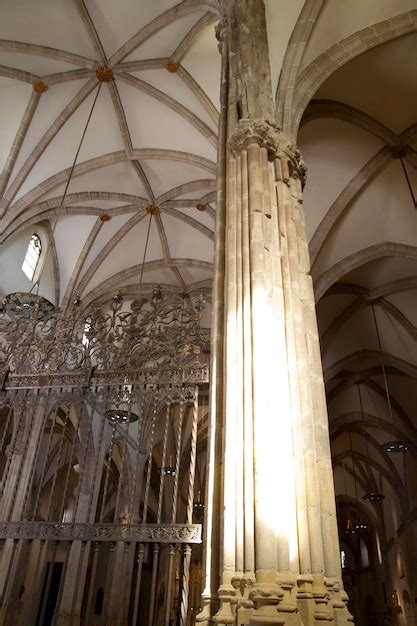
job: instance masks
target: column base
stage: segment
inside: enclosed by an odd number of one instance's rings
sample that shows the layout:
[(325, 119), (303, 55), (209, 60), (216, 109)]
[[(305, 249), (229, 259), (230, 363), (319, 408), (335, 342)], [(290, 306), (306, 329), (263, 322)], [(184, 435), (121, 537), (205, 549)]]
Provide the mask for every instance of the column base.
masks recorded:
[(237, 597), (237, 593), (235, 587), (231, 584), (225, 584), (220, 586), (218, 594), (220, 605), (219, 609), (216, 614), (212, 618), (212, 623), (217, 624), (220, 626), (225, 626), (228, 624), (234, 624), (235, 620)]
[(201, 611), (197, 614), (196, 618), (196, 622), (201, 626), (209, 626), (213, 623), (212, 620), (212, 615), (215, 614), (215, 610), (213, 609), (214, 603), (214, 599), (210, 596), (202, 596), (202, 606)]
[(269, 624), (277, 624), (286, 625), (286, 620), (279, 612), (279, 605), (283, 598), (284, 594), (280, 587), (276, 584), (262, 584), (256, 583), (249, 597), (252, 599), (254, 606), (253, 612), (249, 622), (249, 626), (256, 625), (263, 626)]
[(324, 577), (320, 575), (313, 575), (312, 591), (313, 599), (315, 604), (314, 617), (314, 623), (333, 622), (333, 615), (332, 606), (330, 600), (330, 594), (325, 583)]
[(219, 590), (220, 609), (213, 615), (212, 604), (210, 597), (203, 598), (203, 608), (195, 620), (201, 626), (236, 624), (252, 626), (266, 626), (270, 624), (276, 624), (284, 626), (323, 626), (327, 624), (337, 626), (353, 626), (353, 618), (347, 607), (347, 597), (338, 579), (326, 579), (320, 575), (303, 575), (277, 574), (275, 583), (258, 582), (255, 575), (236, 573), (233, 577), (229, 575), (230, 583), (222, 585)]
[(336, 579), (326, 579), (326, 585), (329, 591), (333, 612), (335, 624), (338, 626), (352, 626), (354, 621), (353, 617), (348, 610), (348, 597), (340, 581)]

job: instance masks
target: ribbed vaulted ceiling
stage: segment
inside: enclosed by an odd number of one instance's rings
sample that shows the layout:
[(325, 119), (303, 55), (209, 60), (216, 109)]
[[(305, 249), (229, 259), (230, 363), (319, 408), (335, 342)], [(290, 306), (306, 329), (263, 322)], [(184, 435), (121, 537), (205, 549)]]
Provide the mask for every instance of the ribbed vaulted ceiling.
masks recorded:
[[(176, 292), (209, 290), (211, 282), (220, 61), (213, 29), (220, 9), (216, 0), (141, 0), (53, 0), (4, 0), (1, 9), (0, 29), (1, 215), (1, 292), (28, 290), (29, 284), (20, 269), (30, 235), (39, 228), (51, 242), (39, 290), (58, 305), (67, 308), (78, 290), (85, 302), (105, 302), (118, 288), (129, 296), (137, 292), (149, 220), (146, 206), (155, 205), (161, 210), (152, 218), (143, 282), (147, 287), (160, 282)], [(417, 13), (414, 0), (354, 0), (343, 4), (336, 0), (266, 0), (272, 81), (276, 97), (278, 123), (298, 141), (309, 169), (304, 201), (318, 311), (338, 494), (345, 493), (340, 470), (343, 461), (353, 475), (349, 436), (351, 432), (361, 494), (382, 476), (382, 487), (403, 505), (405, 485), (399, 457), (392, 459), (378, 446), (392, 434), (371, 305), (375, 305), (397, 436), (416, 441), (417, 371), (417, 215), (404, 173), (401, 155), (412, 187), (417, 194), (416, 120), (417, 73), (412, 59), (417, 45)], [(75, 154), (97, 90), (97, 67), (110, 66), (114, 78), (102, 84), (62, 209), (57, 213)], [(361, 382), (372, 467), (368, 469), (356, 382)], [(375, 505), (365, 505), (377, 521)], [(99, 219), (106, 212), (110, 221)]]
[[(180, 3), (170, 0), (140, 3), (127, 0), (120, 11), (112, 2), (59, 2), (9, 2), (2, 9), (0, 53), (3, 118), (8, 120), (2, 135), (2, 241), (21, 240), (23, 248), (34, 223), (41, 223), (53, 243), (40, 284), (52, 301), (66, 308), (77, 290), (85, 302), (105, 297), (121, 287), (127, 293), (134, 291), (140, 275), (149, 220), (146, 206), (158, 206), (150, 228), (143, 283), (164, 283), (181, 292), (209, 284), (212, 258), (218, 93), (219, 59), (213, 25), (217, 18), (216, 3), (193, 0)], [(59, 209), (70, 169), (95, 97), (96, 101), (63, 206)], [(112, 78), (99, 87), (100, 67), (112, 68)], [(16, 288), (25, 286), (18, 267), (10, 278)], [(104, 213), (112, 219), (106, 222), (99, 218)]]

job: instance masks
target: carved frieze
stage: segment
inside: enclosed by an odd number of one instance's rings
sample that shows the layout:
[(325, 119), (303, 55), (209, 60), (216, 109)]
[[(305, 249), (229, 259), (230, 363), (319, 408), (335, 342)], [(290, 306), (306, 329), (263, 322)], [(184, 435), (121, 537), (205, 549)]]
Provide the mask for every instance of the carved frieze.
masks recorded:
[(69, 372), (45, 372), (45, 375), (35, 374), (10, 374), (5, 388), (9, 390), (18, 389), (34, 389), (42, 387), (55, 389), (68, 388), (82, 388), (108, 386), (117, 386), (123, 384), (127, 376), (130, 384), (141, 385), (195, 385), (209, 383), (209, 366), (201, 364), (196, 366), (160, 369), (127, 370), (123, 372), (107, 371), (96, 371), (90, 376), (89, 371), (81, 370), (77, 373)]
[(172, 525), (164, 524), (141, 524), (137, 525), (117, 524), (99, 524), (44, 522), (2, 522), (0, 526), (0, 538), (52, 540), (57, 541), (100, 541), (113, 542), (122, 541), (148, 543), (201, 543), (201, 524), (186, 525), (176, 524)]

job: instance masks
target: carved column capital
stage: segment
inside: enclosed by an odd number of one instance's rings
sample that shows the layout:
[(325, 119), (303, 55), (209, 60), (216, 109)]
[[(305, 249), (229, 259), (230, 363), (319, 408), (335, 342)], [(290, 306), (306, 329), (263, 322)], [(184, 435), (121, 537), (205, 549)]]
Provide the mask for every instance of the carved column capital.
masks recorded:
[(226, 40), (227, 34), (227, 23), (226, 16), (223, 14), (216, 26), (214, 30), (216, 34), (216, 38), (218, 42), (217, 47), (221, 55), (223, 51), (223, 45)]
[(215, 28), (215, 34), (218, 41), (218, 49), (221, 54), (223, 50), (223, 45), (227, 38), (227, 17), (224, 8), (221, 13), (219, 21)]
[(229, 140), (229, 147), (235, 157), (243, 150), (247, 149), (250, 145), (255, 143), (267, 149), (270, 161), (278, 159), (288, 162), (291, 177), (298, 177), (304, 184), (306, 173), (306, 167), (300, 151), (294, 143), (282, 132), (278, 126), (264, 119), (250, 118), (242, 118), (237, 124), (233, 134)]
[(17, 441), (13, 444), (10, 444), (6, 447), (5, 452), (6, 457), (10, 458), (13, 454), (18, 455), (22, 455), (25, 453), (26, 449), (26, 444), (22, 441)]

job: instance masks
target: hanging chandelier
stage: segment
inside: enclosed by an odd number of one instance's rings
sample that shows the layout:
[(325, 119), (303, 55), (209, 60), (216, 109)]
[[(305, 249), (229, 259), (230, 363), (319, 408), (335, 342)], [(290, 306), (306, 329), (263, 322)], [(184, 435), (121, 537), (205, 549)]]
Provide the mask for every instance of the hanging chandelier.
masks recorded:
[[(345, 532), (348, 534), (355, 534), (362, 531), (366, 529), (368, 525), (361, 519), (357, 512), (351, 519), (349, 504), (348, 506), (348, 519), (346, 525)], [(352, 444), (352, 438), (350, 430), (349, 432), (350, 450), (352, 461), (353, 469), (353, 473), (355, 492), (355, 497), (357, 508), (359, 508), (358, 495), (357, 483), (356, 476), (356, 467)], [(343, 463), (343, 469), (345, 474), (345, 467)], [(346, 485), (346, 477), (344, 473), (345, 479), (345, 487)]]
[(113, 402), (114, 407), (105, 411), (105, 416), (113, 425), (120, 424), (129, 424), (138, 421), (138, 415), (132, 411), (131, 407), (132, 401), (132, 385), (128, 384), (128, 379), (126, 376), (124, 382), (115, 395)]
[(160, 473), (165, 476), (174, 477), (176, 476), (176, 468), (173, 464), (172, 461), (172, 457), (169, 457), (168, 464), (160, 468)]
[(374, 492), (370, 491), (372, 492), (368, 492), (361, 498), (366, 501), (375, 502), (384, 500), (385, 497), (383, 493), (378, 492)]
[(202, 500), (200, 491), (198, 491), (197, 497), (195, 501), (194, 499), (193, 506), (193, 512), (197, 519), (201, 519), (203, 517), (204, 513), (205, 506), (203, 501)]
[(55, 306), (47, 299), (37, 293), (30, 291), (28, 292), (16, 292), (6, 295), (0, 305), (0, 313), (5, 312), (10, 316), (20, 315), (29, 319), (47, 319), (51, 316), (55, 309)]
[(405, 452), (408, 448), (408, 442), (404, 440), (392, 440), (385, 443), (381, 446), (386, 452), (390, 453)]

